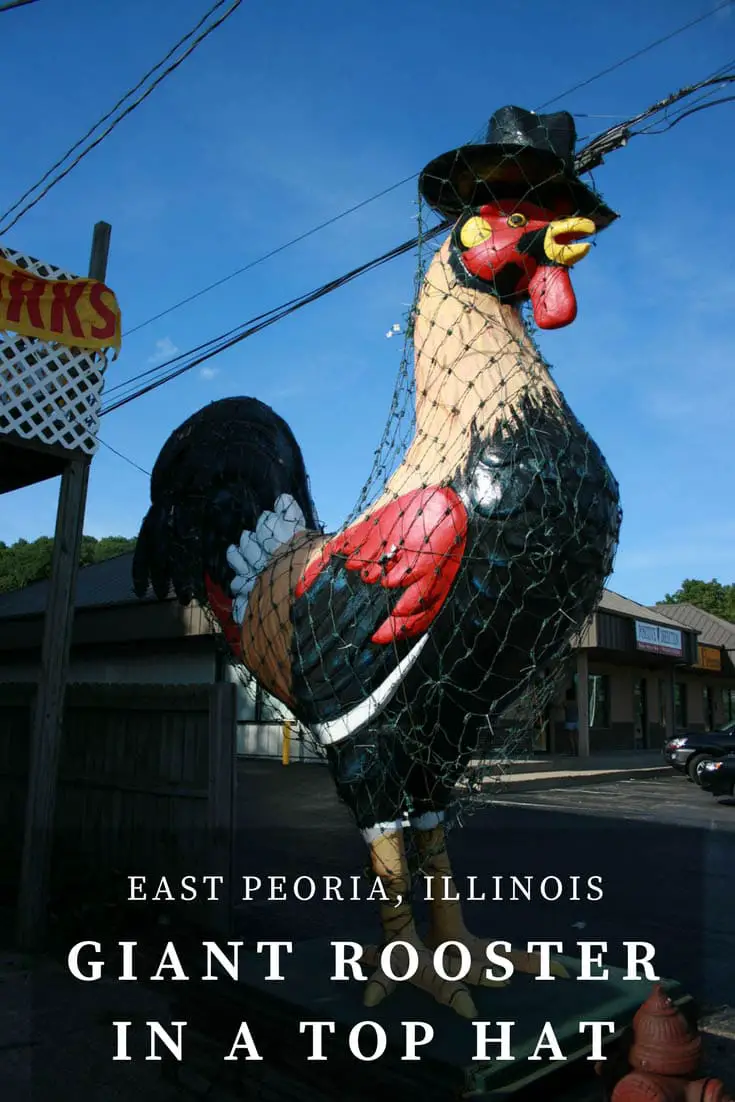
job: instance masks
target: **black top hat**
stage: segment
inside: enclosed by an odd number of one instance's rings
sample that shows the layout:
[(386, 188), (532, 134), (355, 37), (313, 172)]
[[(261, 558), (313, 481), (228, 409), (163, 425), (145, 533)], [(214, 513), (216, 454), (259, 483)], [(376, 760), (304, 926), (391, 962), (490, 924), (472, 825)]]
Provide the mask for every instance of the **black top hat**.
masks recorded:
[(573, 117), (567, 111), (542, 116), (515, 106), (507, 106), (497, 110), (489, 121), (485, 143), (460, 147), (435, 158), (422, 172), (419, 179), (419, 191), (429, 204), (442, 214), (451, 216), (493, 199), (522, 198), (542, 203), (564, 196), (572, 202), (576, 213), (589, 217), (601, 230), (618, 217), (593, 190), (581, 181), (575, 171), (574, 156), (576, 133)]

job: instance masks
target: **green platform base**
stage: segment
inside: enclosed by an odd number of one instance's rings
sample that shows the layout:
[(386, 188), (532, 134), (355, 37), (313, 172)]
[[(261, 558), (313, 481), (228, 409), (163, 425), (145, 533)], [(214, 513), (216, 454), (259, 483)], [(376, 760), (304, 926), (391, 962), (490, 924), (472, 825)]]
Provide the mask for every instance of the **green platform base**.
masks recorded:
[[(187, 986), (181, 1005), (193, 1027), (219, 1036), (225, 1056), (234, 1041), (240, 1021), (246, 1021), (266, 1065), (288, 1079), (294, 1094), (284, 1089), (283, 1098), (360, 1100), (377, 1098), (448, 1100), (453, 1099), (563, 1099), (574, 1095), (560, 1084), (586, 1078), (593, 1093), (579, 1097), (603, 1098), (590, 1060), (591, 1037), (579, 1033), (579, 1020), (615, 1021), (617, 1034), (604, 1037), (607, 1052), (629, 1025), (636, 1010), (651, 992), (651, 982), (623, 980), (623, 970), (610, 968), (607, 981), (579, 982), (580, 961), (563, 957), (571, 979), (543, 982), (518, 974), (505, 989), (472, 988), (479, 1021), (515, 1021), (512, 1033), (513, 1062), (474, 1062), (475, 1032), (473, 1026), (407, 984), (402, 984), (379, 1006), (368, 1010), (363, 1004), (361, 983), (332, 983), (333, 951), (327, 939), (295, 944), (293, 954), (282, 958), (283, 983), (265, 982), (266, 957), (248, 953), (243, 959), (239, 984), (227, 980)], [(376, 1062), (358, 1062), (348, 1049), (348, 1031), (359, 1021), (376, 1021), (387, 1031), (388, 1049)], [(421, 1062), (404, 1062), (404, 1021), (425, 1021), (433, 1027), (434, 1039), (420, 1050)], [(336, 1022), (336, 1034), (325, 1036), (324, 1051), (328, 1062), (310, 1062), (311, 1039), (299, 1033), (300, 1021), (327, 1020)], [(567, 1060), (563, 1062), (528, 1062), (546, 1022), (550, 1022)], [(676, 982), (667, 980), (663, 984), (674, 1001), (684, 1006), (691, 1002)], [(242, 1064), (254, 1073), (258, 1064)]]

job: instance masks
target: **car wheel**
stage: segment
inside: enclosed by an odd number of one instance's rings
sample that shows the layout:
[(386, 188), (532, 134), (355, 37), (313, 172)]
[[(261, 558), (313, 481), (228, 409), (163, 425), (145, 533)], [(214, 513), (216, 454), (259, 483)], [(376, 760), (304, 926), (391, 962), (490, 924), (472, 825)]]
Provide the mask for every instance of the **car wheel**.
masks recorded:
[(701, 784), (701, 774), (705, 764), (710, 761), (714, 760), (710, 755), (704, 754), (695, 754), (689, 760), (687, 764), (687, 772), (690, 779), (697, 784)]

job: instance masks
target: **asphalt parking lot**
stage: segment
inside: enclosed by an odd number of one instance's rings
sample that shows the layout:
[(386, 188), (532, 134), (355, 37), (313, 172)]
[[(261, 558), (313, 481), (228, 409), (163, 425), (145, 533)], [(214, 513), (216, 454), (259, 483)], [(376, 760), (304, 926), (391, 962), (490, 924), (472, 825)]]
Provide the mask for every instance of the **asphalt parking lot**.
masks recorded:
[(717, 799), (672, 770), (671, 774), (647, 779), (629, 779), (585, 786), (551, 788), (533, 792), (491, 794), (487, 798), (487, 803), (589, 815), (710, 830), (735, 831), (735, 798)]
[[(735, 850), (735, 803), (716, 799), (673, 772), (645, 780), (624, 780), (520, 792), (486, 790), (481, 807), (464, 819), (463, 828), (451, 831), (450, 848), (460, 882), (476, 874), (485, 882), (491, 875), (544, 877), (601, 876), (605, 897), (597, 903), (573, 900), (567, 891), (556, 903), (533, 899), (527, 903), (490, 899), (466, 904), (468, 925), (481, 936), (498, 936), (509, 929), (519, 941), (540, 937), (561, 939), (573, 954), (575, 937), (609, 941), (612, 952), (627, 939), (641, 938), (656, 945), (660, 975), (676, 977), (709, 1008), (735, 1002), (735, 878), (732, 873)], [(366, 864), (366, 848), (345, 807), (339, 803), (327, 771), (310, 765), (283, 769), (279, 763), (249, 761), (239, 773), (239, 825), (235, 875), (252, 874), (265, 878), (274, 871), (287, 876), (360, 873)], [(246, 939), (269, 936), (301, 940), (329, 936), (372, 940), (376, 932), (376, 907), (366, 900), (336, 904), (254, 901), (237, 905), (238, 927)]]

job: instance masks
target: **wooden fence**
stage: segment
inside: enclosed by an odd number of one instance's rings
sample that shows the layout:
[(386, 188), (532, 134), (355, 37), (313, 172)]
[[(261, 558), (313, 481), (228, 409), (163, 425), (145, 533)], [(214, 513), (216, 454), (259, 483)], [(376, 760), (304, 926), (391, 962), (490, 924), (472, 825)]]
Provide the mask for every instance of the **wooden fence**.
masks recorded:
[[(230, 917), (231, 862), (235, 820), (236, 748), (235, 686), (223, 683), (214, 685), (174, 686), (130, 685), (72, 685), (67, 689), (52, 855), (52, 894), (59, 897), (91, 898), (130, 875), (145, 875), (151, 883), (165, 875), (175, 887), (182, 876), (220, 875), (225, 879), (218, 903), (186, 904), (188, 916), (215, 931), (226, 932)], [(24, 830), (30, 735), (34, 692), (33, 686), (0, 686), (0, 884), (6, 897), (17, 889)]]

